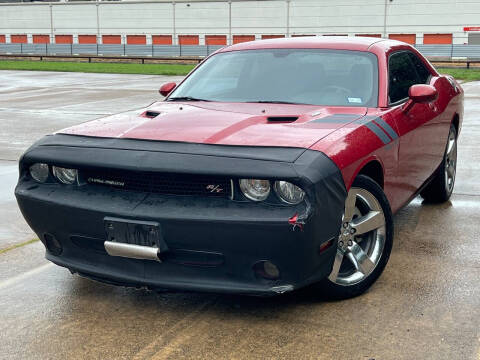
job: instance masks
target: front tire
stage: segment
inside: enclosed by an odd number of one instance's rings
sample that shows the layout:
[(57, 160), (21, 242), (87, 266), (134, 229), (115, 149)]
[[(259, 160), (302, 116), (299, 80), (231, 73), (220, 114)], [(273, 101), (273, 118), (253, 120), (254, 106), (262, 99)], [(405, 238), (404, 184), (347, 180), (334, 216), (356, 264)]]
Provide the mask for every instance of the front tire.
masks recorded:
[(332, 299), (344, 299), (354, 297), (363, 293), (376, 281), (383, 271), (388, 261), (391, 252), (393, 240), (393, 216), (387, 199), (382, 189), (373, 179), (360, 174), (355, 180), (347, 196), (344, 215), (337, 244), (337, 251), (330, 275), (319, 283), (320, 289), (325, 296)]
[(456, 175), (457, 153), (457, 132), (455, 126), (451, 125), (446, 148), (442, 162), (431, 182), (422, 190), (421, 195), (427, 202), (434, 203), (441, 203), (449, 200), (453, 191)]

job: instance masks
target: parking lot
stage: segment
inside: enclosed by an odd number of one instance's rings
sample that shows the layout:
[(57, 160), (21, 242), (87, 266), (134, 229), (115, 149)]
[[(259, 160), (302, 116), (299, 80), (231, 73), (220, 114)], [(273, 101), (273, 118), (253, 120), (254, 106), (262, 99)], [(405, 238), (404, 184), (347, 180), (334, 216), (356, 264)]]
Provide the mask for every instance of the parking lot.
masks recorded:
[(147, 105), (159, 98), (158, 89), (163, 82), (181, 80), (177, 77), (128, 75), (0, 71), (0, 359), (144, 359), (220, 358), (243, 359), (480, 359), (480, 82), (465, 84), (465, 116), (458, 149), (457, 182), (452, 200), (442, 205), (424, 205), (419, 197), (395, 216), (395, 240), (390, 262), (378, 282), (364, 295), (347, 301), (327, 302), (310, 289), (279, 297), (267, 299), (226, 295), (181, 293), (157, 293), (111, 286), (84, 279), (46, 261), (40, 241), (24, 244), (36, 237), (22, 218), (13, 194), (17, 176), (17, 160), (24, 150), (42, 135), (98, 117)]

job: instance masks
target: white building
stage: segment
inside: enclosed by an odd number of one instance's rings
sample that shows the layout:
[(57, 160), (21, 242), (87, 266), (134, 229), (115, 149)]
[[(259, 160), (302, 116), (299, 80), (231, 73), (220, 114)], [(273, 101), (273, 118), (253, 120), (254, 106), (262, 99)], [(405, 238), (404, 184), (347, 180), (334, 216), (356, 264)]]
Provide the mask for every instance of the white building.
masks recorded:
[(349, 36), (364, 35), (394, 38), (416, 44), (465, 44), (480, 44), (480, 0), (272, 0), (256, 1), (248, 0), (140, 1), (135, 0), (116, 2), (0, 3), (0, 42), (65, 43), (194, 44), (212, 44), (221, 45), (248, 40), (269, 37), (284, 37), (307, 35), (345, 35)]

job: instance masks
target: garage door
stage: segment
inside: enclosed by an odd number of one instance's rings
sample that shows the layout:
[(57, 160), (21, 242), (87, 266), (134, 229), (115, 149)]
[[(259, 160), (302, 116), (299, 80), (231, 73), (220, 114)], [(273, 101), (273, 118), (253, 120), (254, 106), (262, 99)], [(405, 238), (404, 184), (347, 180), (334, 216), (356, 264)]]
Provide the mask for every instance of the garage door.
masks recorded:
[(391, 39), (401, 41), (414, 45), (416, 42), (416, 34), (389, 34), (389, 39)]
[(37, 44), (41, 43), (46, 44), (50, 43), (50, 37), (51, 36), (47, 35), (34, 34), (33, 37), (33, 43)]
[(178, 37), (180, 46), (181, 45), (198, 45), (199, 43), (199, 36), (197, 35), (179, 35)]
[(206, 45), (226, 45), (227, 43), (227, 36), (225, 35), (206, 35), (205, 37), (205, 41)]
[(152, 35), (152, 43), (155, 45), (172, 45), (172, 36), (170, 35)]
[(146, 44), (146, 35), (127, 35), (127, 44), (144, 45)]
[(79, 44), (95, 44), (97, 43), (97, 39), (96, 35), (78, 35), (78, 40)]
[(73, 42), (73, 36), (71, 35), (55, 35), (55, 43), (58, 44), (72, 44)]
[(423, 44), (452, 44), (452, 34), (424, 34)]
[(265, 39), (272, 39), (279, 38), (283, 38), (286, 36), (282, 35), (278, 34), (279, 35), (262, 35), (262, 37), (260, 38)]
[(469, 33), (468, 36), (468, 44), (471, 45), (480, 45), (480, 33)]
[(243, 42), (254, 41), (255, 39), (255, 35), (233, 35), (233, 44), (241, 43)]
[(368, 37), (381, 38), (382, 35), (380, 34), (357, 34), (354, 36), (361, 37)]
[(102, 43), (105, 44), (121, 44), (121, 36), (119, 35), (102, 35)]
[(27, 35), (11, 35), (11, 43), (27, 43)]

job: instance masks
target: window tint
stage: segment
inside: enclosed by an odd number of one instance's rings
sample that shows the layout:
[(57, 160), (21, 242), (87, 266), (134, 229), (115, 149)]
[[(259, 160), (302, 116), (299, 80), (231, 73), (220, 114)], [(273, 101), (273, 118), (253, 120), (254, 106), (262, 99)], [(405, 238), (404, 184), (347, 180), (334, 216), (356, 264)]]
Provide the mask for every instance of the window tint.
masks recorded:
[(422, 61), (414, 54), (410, 52), (408, 52), (408, 54), (412, 63), (416, 70), (419, 80), (418, 84), (419, 83), (427, 83), (431, 75), (429, 71)]
[(408, 98), (408, 91), (411, 86), (415, 84), (424, 84), (428, 82), (431, 74), (422, 61), (414, 54), (408, 51), (401, 51), (391, 55), (389, 59), (389, 103), (394, 103)]
[(208, 59), (171, 94), (170, 101), (176, 97), (194, 97), (212, 101), (229, 102), (283, 102), (335, 106), (377, 106), (378, 90), (378, 68), (376, 55), (367, 52), (340, 50), (306, 49), (259, 49), (255, 50), (234, 51), (216, 54)]
[(389, 61), (389, 103), (395, 103), (404, 99), (408, 98), (408, 91), (410, 87), (418, 82), (417, 74), (410, 60), (409, 52), (399, 52), (390, 56)]

